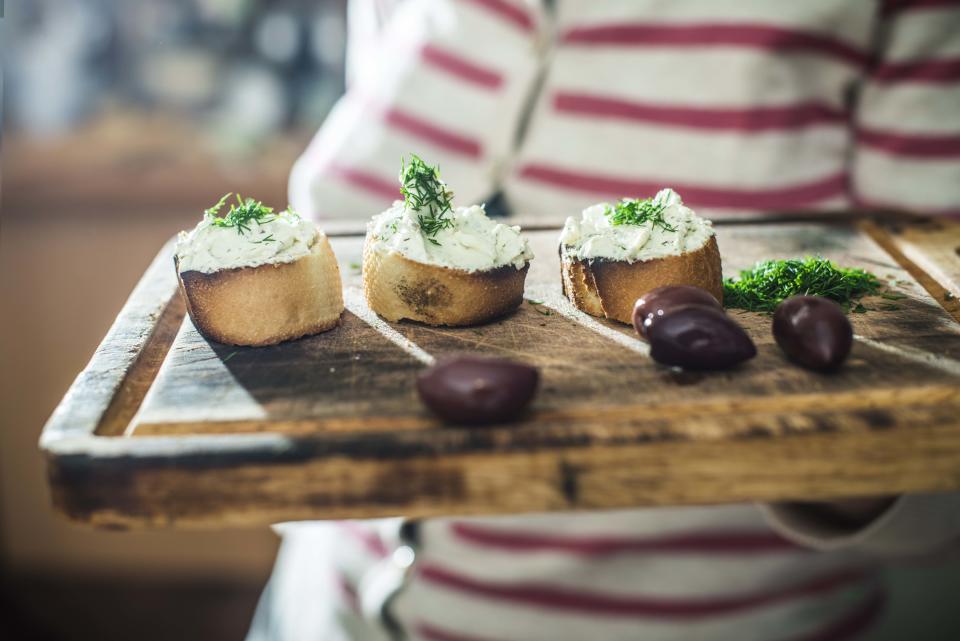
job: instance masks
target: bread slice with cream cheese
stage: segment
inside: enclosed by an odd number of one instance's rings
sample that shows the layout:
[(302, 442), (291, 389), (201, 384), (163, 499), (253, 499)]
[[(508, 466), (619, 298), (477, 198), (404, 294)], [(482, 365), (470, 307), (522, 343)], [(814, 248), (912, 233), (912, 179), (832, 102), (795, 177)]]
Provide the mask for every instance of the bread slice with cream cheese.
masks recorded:
[(518, 227), (510, 226), (489, 218), (482, 206), (452, 207), (452, 194), (439, 178), (438, 170), (415, 157), (401, 172), (401, 192), (405, 197), (369, 222), (363, 257), (363, 283), (366, 300), (371, 309), (388, 321), (411, 320), (435, 326), (460, 326), (480, 324), (504, 315), (521, 304), (529, 262), (533, 256)]
[(363, 257), (364, 292), (369, 306), (379, 315), (389, 321), (412, 320), (435, 326), (463, 326), (481, 324), (506, 314), (522, 304), (527, 265), (519, 269), (509, 265), (473, 272), (417, 262), (397, 253), (378, 249), (375, 244), (367, 242)]
[(560, 241), (561, 275), (564, 293), (577, 308), (591, 315), (630, 324), (635, 301), (650, 290), (667, 285), (691, 285), (705, 289), (722, 303), (722, 274), (720, 253), (711, 223), (699, 217), (686, 207), (675, 192), (666, 188), (647, 201), (625, 200), (613, 206), (603, 203), (586, 209), (579, 219), (568, 217)]
[(339, 268), (328, 238), (310, 222), (288, 212), (274, 214), (272, 210), (252, 201), (242, 201), (240, 209), (235, 206), (223, 217), (215, 216), (216, 210), (209, 210), (204, 219), (193, 231), (182, 233), (178, 240), (175, 260), (180, 290), (190, 317), (199, 332), (213, 341), (240, 346), (265, 346), (329, 330), (338, 325), (344, 308)]

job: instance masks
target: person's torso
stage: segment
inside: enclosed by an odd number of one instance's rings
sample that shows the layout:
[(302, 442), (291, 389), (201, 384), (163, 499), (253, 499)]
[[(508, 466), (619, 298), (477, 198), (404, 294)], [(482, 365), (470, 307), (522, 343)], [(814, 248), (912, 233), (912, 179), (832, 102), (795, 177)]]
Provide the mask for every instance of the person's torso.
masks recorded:
[(884, 598), (876, 576), (868, 561), (845, 553), (819, 553), (797, 547), (772, 531), (754, 505), (718, 507), (668, 508), (611, 512), (468, 519), (430, 519), (400, 530), (400, 521), (337, 523), (331, 572), (340, 592), (339, 617), (362, 639), (390, 638), (391, 626), (399, 627), (404, 638), (427, 641), (632, 640), (704, 639), (750, 641), (851, 638), (872, 622)]

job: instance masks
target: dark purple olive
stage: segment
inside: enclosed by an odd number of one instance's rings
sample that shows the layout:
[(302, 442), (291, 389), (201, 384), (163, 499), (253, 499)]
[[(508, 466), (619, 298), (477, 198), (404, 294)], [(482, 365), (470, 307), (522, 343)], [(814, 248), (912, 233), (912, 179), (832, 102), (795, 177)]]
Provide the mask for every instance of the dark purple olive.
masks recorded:
[(790, 359), (807, 368), (824, 371), (833, 370), (840, 366), (851, 350), (853, 339), (852, 327), (841, 307), (833, 301), (822, 297), (810, 296), (794, 296), (779, 304), (773, 315), (773, 334), (777, 343)]
[(472, 356), (457, 356), (440, 361), (420, 374), (417, 379), (417, 389), (424, 404), (445, 421), (464, 424), (486, 424), (507, 421), (518, 416), (529, 403), (535, 394), (539, 379), (539, 371), (532, 366), (504, 359)]
[(634, 307), (632, 319), (634, 327), (641, 336), (646, 337), (650, 327), (671, 309), (678, 306), (688, 304), (698, 304), (722, 310), (720, 303), (708, 292), (700, 288), (688, 285), (670, 285), (656, 288), (646, 293), (637, 300)]
[(755, 356), (757, 352), (752, 341), (742, 328), (722, 311), (714, 307), (696, 304), (675, 307), (648, 328), (651, 357), (659, 363), (694, 370), (710, 370), (730, 368)]

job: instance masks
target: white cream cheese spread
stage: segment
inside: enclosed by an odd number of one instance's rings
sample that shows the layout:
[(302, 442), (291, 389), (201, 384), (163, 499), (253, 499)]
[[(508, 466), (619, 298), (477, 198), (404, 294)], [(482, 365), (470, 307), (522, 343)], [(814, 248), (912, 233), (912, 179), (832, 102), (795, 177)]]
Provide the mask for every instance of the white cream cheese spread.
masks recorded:
[[(559, 240), (567, 255), (581, 260), (600, 259), (631, 262), (643, 261), (692, 252), (704, 246), (715, 233), (711, 222), (698, 216), (689, 208), (684, 206), (679, 195), (671, 189), (665, 188), (648, 201), (623, 201), (618, 205), (600, 203), (584, 209), (580, 218), (568, 217)], [(649, 215), (634, 217), (640, 224), (619, 220), (615, 214), (624, 203), (642, 205), (641, 210)]]
[(506, 225), (488, 218), (483, 206), (456, 207), (443, 214), (450, 223), (429, 235), (422, 230), (419, 213), (407, 207), (403, 201), (397, 201), (388, 209), (368, 222), (368, 240), (374, 250), (398, 253), (413, 261), (472, 272), (489, 270), (508, 265), (521, 269), (534, 257), (526, 239), (521, 235), (519, 227)]
[(179, 271), (183, 272), (192, 270), (207, 273), (236, 268), (293, 262), (309, 254), (321, 233), (311, 221), (302, 219), (297, 214), (286, 211), (275, 214), (271, 213), (247, 220), (241, 226), (216, 224), (219, 219), (207, 212), (204, 218), (192, 231), (179, 233), (176, 247)]

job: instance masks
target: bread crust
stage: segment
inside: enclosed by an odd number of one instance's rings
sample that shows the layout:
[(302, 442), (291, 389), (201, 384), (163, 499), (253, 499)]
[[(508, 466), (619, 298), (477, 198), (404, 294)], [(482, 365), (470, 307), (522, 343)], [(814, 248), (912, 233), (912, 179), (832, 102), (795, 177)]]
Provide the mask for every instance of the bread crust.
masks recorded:
[(566, 255), (561, 245), (561, 274), (564, 293), (577, 308), (591, 315), (616, 320), (629, 325), (632, 321), (632, 313), (636, 300), (652, 289), (667, 285), (691, 285), (702, 288), (714, 296), (721, 304), (723, 294), (721, 261), (716, 237), (712, 236), (701, 248), (687, 253), (631, 263), (605, 259), (583, 260)]
[(293, 262), (230, 269), (207, 273), (192, 270), (180, 272), (176, 257), (180, 291), (185, 301), (187, 310), (197, 330), (209, 339), (222, 343), (244, 346), (266, 346), (329, 330), (338, 325), (344, 308), (341, 279), (338, 264), (327, 237), (322, 234), (309, 254)]
[(471, 272), (413, 261), (398, 253), (377, 251), (368, 238), (364, 245), (363, 264), (363, 283), (366, 300), (371, 309), (385, 319), (392, 322), (407, 319), (434, 326), (464, 326), (480, 324), (504, 315), (521, 305), (528, 265), (520, 269), (508, 265), (489, 270)]

